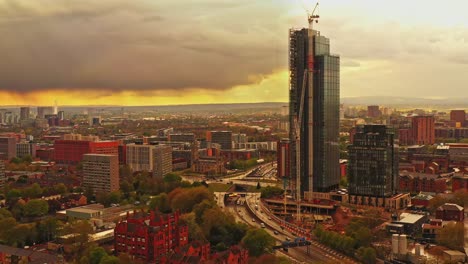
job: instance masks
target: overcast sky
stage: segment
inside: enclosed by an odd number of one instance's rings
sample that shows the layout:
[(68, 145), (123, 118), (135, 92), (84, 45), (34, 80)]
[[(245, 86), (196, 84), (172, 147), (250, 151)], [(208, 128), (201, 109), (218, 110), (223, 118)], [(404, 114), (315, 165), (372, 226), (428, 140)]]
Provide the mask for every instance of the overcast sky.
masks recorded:
[[(315, 2), (301, 0), (101, 0), (0, 0), (0, 92), (1, 104), (50, 104), (56, 99), (62, 104), (121, 104), (128, 105), (233, 102), (287, 101), (288, 87), (287, 60), (288, 28), (307, 26), (305, 7), (312, 8)], [(468, 77), (468, 0), (433, 1), (429, 0), (322, 0), (319, 7), (320, 21), (315, 27), (331, 40), (332, 52), (341, 55), (341, 97), (382, 95), (435, 98), (455, 97), (466, 94)]]

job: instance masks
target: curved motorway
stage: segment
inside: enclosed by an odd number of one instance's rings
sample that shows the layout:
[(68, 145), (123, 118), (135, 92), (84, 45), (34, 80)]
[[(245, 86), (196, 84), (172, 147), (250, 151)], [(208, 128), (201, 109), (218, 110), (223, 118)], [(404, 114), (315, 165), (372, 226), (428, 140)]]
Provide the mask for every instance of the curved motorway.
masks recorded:
[[(227, 210), (231, 211), (238, 221), (247, 223), (248, 225), (260, 228), (260, 223), (264, 222), (266, 231), (275, 238), (278, 243), (279, 244), (287, 238), (294, 239), (293, 235), (285, 230), (282, 230), (280, 226), (269, 218), (264, 211), (263, 213), (261, 207), (257, 210), (250, 210), (246, 203), (254, 204), (258, 196), (250, 195), (247, 197), (240, 197), (240, 205), (226, 205)], [(338, 263), (353, 264), (357, 262), (336, 252), (314, 241), (310, 241), (313, 243), (310, 247), (310, 254), (307, 254), (307, 247), (290, 248), (287, 253), (279, 249), (277, 253), (286, 255), (293, 261), (297, 263)], [(274, 233), (276, 230), (277, 234)]]

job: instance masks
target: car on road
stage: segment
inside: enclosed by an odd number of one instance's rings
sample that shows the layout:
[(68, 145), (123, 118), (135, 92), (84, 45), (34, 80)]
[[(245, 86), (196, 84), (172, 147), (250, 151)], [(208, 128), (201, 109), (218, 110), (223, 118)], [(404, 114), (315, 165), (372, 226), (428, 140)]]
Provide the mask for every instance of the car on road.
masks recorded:
[(252, 222), (255, 222), (255, 219), (252, 219)]
[(276, 235), (280, 234), (279, 233), (279, 232), (275, 230), (274, 233)]
[(271, 220), (271, 217), (268, 217), (268, 220)]
[(265, 228), (265, 224), (263, 223), (260, 224), (261, 228)]

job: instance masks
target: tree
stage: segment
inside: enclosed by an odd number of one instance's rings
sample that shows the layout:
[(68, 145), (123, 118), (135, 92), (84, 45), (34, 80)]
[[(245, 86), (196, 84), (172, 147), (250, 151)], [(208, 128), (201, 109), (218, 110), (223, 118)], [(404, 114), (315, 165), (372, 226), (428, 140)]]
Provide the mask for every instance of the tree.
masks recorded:
[(29, 187), (24, 189), (23, 192), (23, 197), (28, 198), (38, 198), (42, 196), (43, 190), (38, 183), (34, 183)]
[(126, 180), (125, 180), (120, 183), (120, 189), (124, 194), (127, 199), (129, 195), (129, 193), (133, 191), (133, 186)]
[(3, 219), (11, 217), (13, 217), (11, 213), (11, 212), (4, 208), (0, 208), (0, 220)]
[(67, 193), (68, 192), (68, 188), (63, 183), (59, 183), (59, 184), (53, 186), (53, 189), (56, 194), (58, 194), (62, 195)]
[(166, 193), (162, 193), (158, 195), (150, 200), (150, 202), (149, 206), (151, 210), (157, 210), (163, 213), (167, 213), (171, 212), (171, 208), (170, 206), (168, 197)]
[(12, 189), (10, 190), (9, 190), (6, 196), (7, 202), (9, 202), (13, 200), (21, 197), (22, 196), (22, 192), (20, 190), (16, 189)]
[(34, 199), (27, 202), (24, 207), (23, 212), (24, 216), (31, 217), (35, 217), (47, 215), (49, 208), (47, 201), (38, 199)]
[(100, 262), (98, 263), (101, 264), (120, 264), (121, 262), (121, 260), (117, 257), (108, 255), (104, 255), (106, 256), (102, 257)]
[(114, 191), (110, 193), (108, 198), (110, 203), (112, 204), (116, 204), (120, 203), (121, 199), (121, 195), (120, 191)]
[(20, 164), (21, 163), (21, 159), (20, 159), (17, 157), (13, 157), (10, 161), (10, 163), (16, 164)]
[(13, 246), (22, 247), (26, 245), (31, 245), (36, 241), (37, 233), (34, 224), (19, 224), (11, 228), (11, 233), (9, 239), (9, 244)]
[(463, 248), (464, 240), (464, 226), (463, 222), (458, 222), (456, 223), (450, 223), (446, 225), (441, 229), (439, 231), (437, 238), (438, 243), (452, 249), (461, 249)]
[(181, 182), (182, 180), (182, 179), (179, 175), (172, 173), (168, 173), (170, 174), (166, 174), (163, 178), (163, 180), (165, 183), (176, 182)]
[(284, 193), (284, 190), (281, 188), (272, 186), (268, 186), (261, 189), (261, 198), (265, 198), (267, 199), (276, 196), (278, 196)]
[(357, 250), (356, 254), (359, 260), (361, 260), (362, 263), (367, 264), (375, 264), (377, 259), (375, 249), (374, 249), (370, 247), (361, 247)]
[(369, 246), (372, 241), (372, 234), (370, 229), (366, 227), (361, 227), (353, 233), (352, 237), (355, 238), (356, 242), (357, 242), (358, 246)]
[(93, 233), (93, 228), (89, 222), (85, 220), (81, 220), (77, 221), (73, 220), (67, 223), (61, 230), (61, 235), (72, 235), (64, 241), (64, 244), (69, 245), (72, 250), (72, 254), (81, 255), (88, 246), (89, 244), (89, 235)]
[(204, 236), (203, 232), (200, 227), (197, 223), (195, 219), (195, 215), (193, 212), (188, 214), (183, 214), (180, 219), (183, 223), (187, 224), (189, 233), (189, 240), (192, 241), (207, 241), (206, 237)]
[(25, 156), (21, 158), (21, 162), (26, 163), (31, 163), (33, 160), (31, 156), (29, 155), (25, 155)]
[(50, 217), (37, 223), (36, 224), (36, 228), (38, 235), (37, 233), (39, 242), (47, 242), (52, 240), (55, 239), (59, 229), (60, 229), (63, 224), (54, 217)]
[(447, 199), (440, 195), (436, 195), (434, 198), (429, 201), (429, 205), (428, 207), (431, 212), (435, 212), (437, 208), (444, 204), (448, 202), (448, 199)]
[(89, 256), (89, 263), (92, 264), (98, 264), (100, 263), (102, 258), (107, 255), (106, 251), (101, 247), (96, 247), (91, 250), (90, 249)]
[(183, 212), (191, 212), (194, 206), (204, 200), (213, 200), (213, 194), (205, 187), (198, 187), (186, 189), (178, 188), (174, 190), (175, 194), (172, 194), (172, 192), (168, 195), (172, 210), (180, 210)]
[(275, 243), (275, 239), (268, 234), (265, 230), (256, 228), (257, 229), (251, 229), (247, 231), (247, 233), (242, 240), (244, 247), (248, 249), (249, 255), (257, 257), (265, 253), (270, 252)]

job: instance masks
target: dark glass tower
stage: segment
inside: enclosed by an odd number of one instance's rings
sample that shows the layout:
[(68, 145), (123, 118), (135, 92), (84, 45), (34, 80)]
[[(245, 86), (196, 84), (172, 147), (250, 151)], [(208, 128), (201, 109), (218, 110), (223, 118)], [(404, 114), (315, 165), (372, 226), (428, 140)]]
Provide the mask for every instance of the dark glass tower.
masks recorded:
[(398, 145), (395, 140), (395, 136), (392, 130), (383, 125), (366, 125), (364, 126), (358, 126), (354, 139), (353, 145), (349, 145), (348, 182), (349, 182), (348, 191), (350, 195), (387, 198), (396, 193), (398, 177)]
[[(291, 29), (289, 37), (290, 90), (290, 139), (295, 143), (295, 125), (301, 106), (301, 100), (303, 101), (302, 112), (302, 119), (299, 125), (300, 133), (300, 149), (299, 170), (301, 196), (306, 192), (326, 192), (338, 188), (340, 179), (339, 164), (339, 110), (340, 104), (339, 100), (340, 82), (340, 56), (330, 54), (330, 46), (329, 39), (321, 35), (318, 31), (310, 29)], [(292, 144), (291, 159), (291, 178), (296, 179), (297, 175), (296, 164), (296, 153), (294, 144)], [(305, 91), (301, 92), (304, 87)]]

